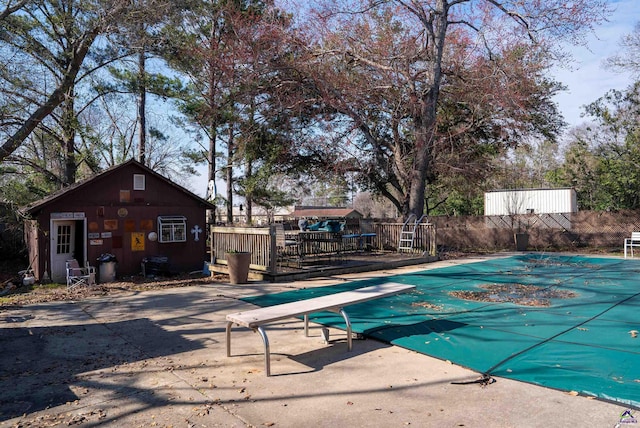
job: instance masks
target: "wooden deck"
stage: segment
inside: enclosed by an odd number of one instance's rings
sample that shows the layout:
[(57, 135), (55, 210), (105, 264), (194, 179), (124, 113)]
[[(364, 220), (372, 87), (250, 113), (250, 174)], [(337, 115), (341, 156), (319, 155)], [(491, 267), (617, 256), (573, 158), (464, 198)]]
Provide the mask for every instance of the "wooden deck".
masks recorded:
[[(251, 271), (249, 278), (255, 280), (264, 280), (274, 282), (285, 282), (325, 276), (381, 270), (438, 261), (438, 256), (424, 256), (417, 254), (400, 253), (393, 251), (373, 251), (360, 253), (346, 254), (339, 259), (327, 257), (305, 260), (299, 267), (294, 264), (280, 267), (276, 273), (256, 269)], [(214, 264), (209, 267), (212, 272), (227, 273), (227, 268), (225, 264)]]
[(287, 281), (342, 273), (361, 272), (429, 262), (438, 259), (435, 226), (429, 223), (419, 224), (416, 229), (412, 249), (399, 252), (399, 238), (403, 225), (396, 223), (371, 223), (364, 229), (362, 225), (358, 229), (348, 228), (339, 232), (315, 231), (300, 232), (293, 230), (286, 232), (282, 226), (272, 225), (265, 227), (212, 227), (210, 237), (211, 247), (210, 251), (212, 263), (208, 266), (210, 271), (218, 273), (227, 273), (226, 253), (231, 250), (251, 253), (250, 278), (274, 281)]

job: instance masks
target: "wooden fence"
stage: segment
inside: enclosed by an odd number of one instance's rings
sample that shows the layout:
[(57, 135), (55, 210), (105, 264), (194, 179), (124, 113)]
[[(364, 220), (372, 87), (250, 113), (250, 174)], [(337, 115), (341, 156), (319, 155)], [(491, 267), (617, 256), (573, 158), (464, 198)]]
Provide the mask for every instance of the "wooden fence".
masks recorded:
[[(547, 214), (534, 214), (518, 216), (431, 216), (428, 224), (421, 224), (415, 234), (415, 252), (436, 256), (438, 251), (454, 250), (473, 251), (498, 251), (515, 249), (513, 233), (519, 230), (529, 233), (529, 250), (571, 251), (586, 248), (597, 250), (622, 251), (623, 241), (634, 231), (640, 231), (640, 211), (626, 210), (616, 212), (582, 211), (575, 213)], [(224, 253), (227, 249), (252, 251), (252, 268), (277, 273), (275, 231), (268, 228), (213, 227), (211, 234), (211, 255), (224, 261)], [(402, 224), (393, 220), (375, 220), (369, 225), (375, 236), (368, 238), (367, 246), (375, 250), (396, 251)], [(347, 223), (349, 233), (358, 233), (357, 224)]]
[(275, 236), (276, 232), (274, 227), (261, 228), (239, 227), (212, 227), (210, 241), (212, 261), (219, 263), (226, 264), (225, 253), (229, 251), (246, 251), (251, 252), (251, 269), (275, 271), (277, 249)]

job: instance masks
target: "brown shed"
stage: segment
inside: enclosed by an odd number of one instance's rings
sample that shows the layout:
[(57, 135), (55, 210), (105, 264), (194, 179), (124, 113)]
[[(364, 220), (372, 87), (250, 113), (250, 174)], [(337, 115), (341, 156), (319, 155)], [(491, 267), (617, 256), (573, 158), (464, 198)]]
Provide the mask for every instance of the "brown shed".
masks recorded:
[(213, 205), (138, 162), (131, 160), (107, 170), (89, 179), (77, 183), (28, 206), (22, 210), (28, 217), (25, 223), (25, 234), (31, 266), (37, 279), (41, 280), (48, 277), (53, 281), (64, 283), (66, 279), (65, 261), (74, 257), (81, 265), (88, 261), (91, 265), (99, 267), (98, 259), (104, 254), (112, 254), (117, 260), (117, 275), (130, 275), (140, 273), (143, 260), (167, 258), (169, 268), (173, 271), (183, 272), (201, 269), (206, 256), (206, 210), (213, 209)]

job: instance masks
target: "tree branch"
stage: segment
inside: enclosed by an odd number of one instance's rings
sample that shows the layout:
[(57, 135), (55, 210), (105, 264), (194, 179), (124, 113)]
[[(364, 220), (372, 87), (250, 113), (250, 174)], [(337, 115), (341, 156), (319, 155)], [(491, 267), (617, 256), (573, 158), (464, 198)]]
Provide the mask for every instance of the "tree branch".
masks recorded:
[(10, 5), (10, 2), (8, 2), (6, 7), (5, 8), (1, 13), (0, 11), (0, 21), (5, 19), (6, 18), (10, 15), (16, 12), (24, 6), (30, 1), (28, 0), (21, 0), (13, 6)]

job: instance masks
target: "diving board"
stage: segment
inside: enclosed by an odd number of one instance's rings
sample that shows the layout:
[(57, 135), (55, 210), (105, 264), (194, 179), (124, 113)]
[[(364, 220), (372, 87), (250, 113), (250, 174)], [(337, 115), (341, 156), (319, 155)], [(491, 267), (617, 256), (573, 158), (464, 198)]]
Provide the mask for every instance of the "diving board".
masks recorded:
[(308, 316), (312, 313), (327, 311), (340, 313), (345, 321), (347, 332), (347, 339), (348, 351), (352, 351), (352, 332), (351, 323), (347, 314), (344, 309), (346, 306), (386, 297), (412, 290), (416, 286), (397, 283), (386, 283), (378, 285), (370, 286), (358, 289), (287, 303), (234, 313), (226, 316), (227, 323), (226, 330), (226, 343), (227, 357), (231, 357), (231, 330), (233, 323), (260, 332), (264, 344), (265, 358), (265, 367), (266, 375), (270, 377), (270, 356), (269, 341), (263, 326), (267, 324), (289, 318), (304, 316), (304, 322), (305, 336), (308, 336)]

